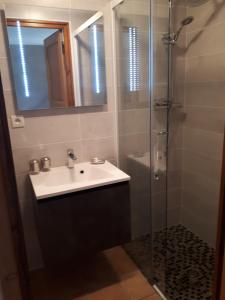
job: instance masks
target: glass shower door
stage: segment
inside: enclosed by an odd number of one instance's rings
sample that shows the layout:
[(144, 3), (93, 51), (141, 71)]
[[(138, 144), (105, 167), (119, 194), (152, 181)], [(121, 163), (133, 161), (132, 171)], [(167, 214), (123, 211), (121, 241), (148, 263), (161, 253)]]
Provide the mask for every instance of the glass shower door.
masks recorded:
[(150, 112), (151, 108), (150, 93), (150, 49), (150, 0), (126, 0), (115, 8), (117, 58), (118, 96), (118, 125), (119, 147), (119, 165), (121, 169), (128, 173), (131, 177), (130, 185), (131, 217), (131, 242), (124, 246), (125, 250), (143, 273), (146, 278), (150, 281), (151, 275), (151, 246), (150, 201), (151, 169), (150, 162)]
[(126, 0), (115, 8), (116, 32), (117, 59), (118, 79), (118, 125), (119, 147), (119, 164), (121, 169), (131, 175), (130, 191), (131, 197), (131, 231), (132, 239), (135, 240), (150, 234), (150, 169), (150, 106), (149, 83), (149, 31), (150, 15), (149, 0), (142, 0), (142, 7), (138, 1)]
[(163, 41), (163, 36), (169, 32), (170, 18), (168, 1), (126, 0), (115, 8), (118, 81), (118, 124), (119, 146), (119, 167), (131, 176), (130, 188), (131, 206), (131, 227), (132, 241), (123, 247), (135, 262), (146, 278), (152, 284), (156, 284), (163, 293), (165, 292), (165, 264), (166, 256), (164, 252), (166, 240), (167, 216), (167, 161), (168, 117), (169, 85), (169, 47)]

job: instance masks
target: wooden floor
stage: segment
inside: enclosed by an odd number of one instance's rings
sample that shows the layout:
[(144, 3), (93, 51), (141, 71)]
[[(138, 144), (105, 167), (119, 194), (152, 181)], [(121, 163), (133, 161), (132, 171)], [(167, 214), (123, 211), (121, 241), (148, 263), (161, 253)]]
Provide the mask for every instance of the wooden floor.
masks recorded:
[(84, 263), (77, 264), (76, 267), (71, 267), (70, 271), (60, 271), (52, 273), (49, 273), (43, 270), (34, 271), (30, 273), (31, 283), (31, 288), (33, 300), (160, 300), (160, 298), (133, 262), (121, 247), (116, 247), (100, 254), (94, 258), (90, 258)]

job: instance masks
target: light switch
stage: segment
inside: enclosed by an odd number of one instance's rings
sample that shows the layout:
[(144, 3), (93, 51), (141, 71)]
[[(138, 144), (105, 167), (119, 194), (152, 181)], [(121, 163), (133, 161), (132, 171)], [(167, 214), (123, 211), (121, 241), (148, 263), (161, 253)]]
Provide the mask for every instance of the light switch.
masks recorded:
[(12, 128), (21, 128), (25, 127), (25, 121), (23, 116), (19, 116), (13, 115), (11, 116)]

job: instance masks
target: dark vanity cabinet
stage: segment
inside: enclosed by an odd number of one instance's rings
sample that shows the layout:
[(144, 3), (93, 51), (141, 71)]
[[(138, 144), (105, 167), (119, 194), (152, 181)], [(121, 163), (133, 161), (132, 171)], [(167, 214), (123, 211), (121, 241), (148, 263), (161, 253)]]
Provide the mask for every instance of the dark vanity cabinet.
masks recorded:
[(131, 236), (130, 223), (130, 214), (129, 183), (125, 182), (92, 189), (40, 200), (35, 200), (35, 213), (38, 233), (44, 260), (46, 266), (54, 266), (77, 260), (82, 256), (89, 255), (130, 241)]

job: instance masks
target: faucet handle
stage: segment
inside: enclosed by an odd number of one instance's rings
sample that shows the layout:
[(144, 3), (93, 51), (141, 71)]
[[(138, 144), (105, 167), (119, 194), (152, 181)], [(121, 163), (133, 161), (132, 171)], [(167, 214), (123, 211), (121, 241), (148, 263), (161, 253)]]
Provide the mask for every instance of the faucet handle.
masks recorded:
[(74, 153), (74, 150), (72, 149), (68, 149), (67, 152), (68, 157), (69, 157), (74, 160), (77, 160), (77, 158)]
[(68, 149), (67, 152), (68, 155), (73, 154), (74, 154), (74, 150), (72, 149)]

